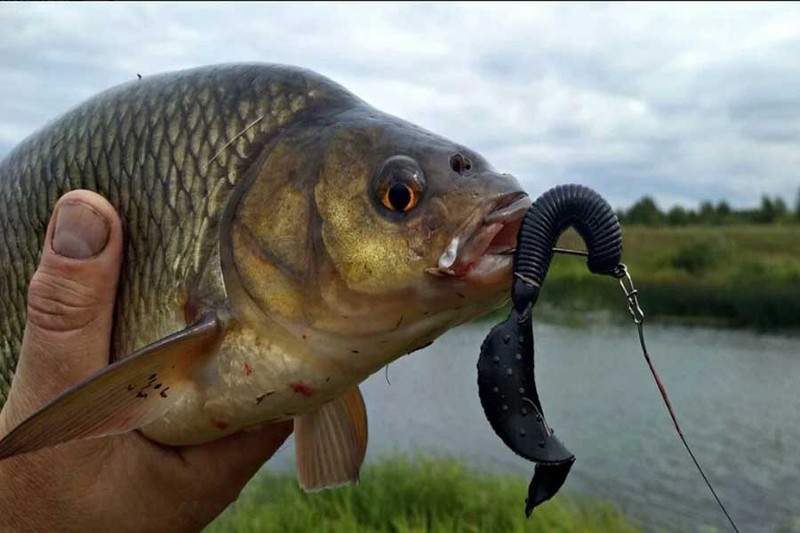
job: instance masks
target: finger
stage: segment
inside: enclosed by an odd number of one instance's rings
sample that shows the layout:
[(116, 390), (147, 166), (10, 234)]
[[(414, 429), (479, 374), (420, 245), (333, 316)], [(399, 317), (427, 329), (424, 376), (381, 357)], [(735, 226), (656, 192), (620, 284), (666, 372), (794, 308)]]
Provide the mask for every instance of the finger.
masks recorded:
[(31, 411), (96, 369), (108, 364), (113, 312), (122, 254), (122, 226), (114, 209), (103, 197), (88, 191), (73, 191), (62, 197), (56, 205), (47, 232), (39, 266), (29, 285), (27, 320), (18, 366), (9, 404), (21, 390)]
[(233, 492), (233, 498), (263, 464), (272, 457), (290, 435), (293, 427), (292, 420), (270, 425), (253, 432), (243, 432), (206, 444), (186, 447), (180, 450), (182, 457), (198, 478), (198, 483), (206, 483), (217, 490), (224, 487)]

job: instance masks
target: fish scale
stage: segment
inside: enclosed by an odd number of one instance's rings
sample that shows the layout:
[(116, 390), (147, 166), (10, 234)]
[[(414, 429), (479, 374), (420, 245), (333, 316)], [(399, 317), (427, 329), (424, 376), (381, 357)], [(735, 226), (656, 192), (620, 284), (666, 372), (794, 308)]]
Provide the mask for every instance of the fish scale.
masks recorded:
[(114, 353), (119, 357), (163, 336), (158, 326), (162, 316), (175, 314), (175, 302), (180, 299), (182, 288), (201, 273), (202, 264), (216, 251), (219, 222), (226, 201), (264, 140), (298, 115), (319, 105), (347, 105), (355, 99), (338, 85), (310, 72), (289, 67), (257, 65), (227, 65), (144, 78), (99, 94), (22, 142), (0, 164), (0, 300), (0, 405), (6, 402), (23, 336), (27, 289), (39, 259), (49, 217), (58, 198), (70, 190), (86, 188), (104, 195), (121, 214), (126, 238), (126, 258), (121, 275), (114, 334)]

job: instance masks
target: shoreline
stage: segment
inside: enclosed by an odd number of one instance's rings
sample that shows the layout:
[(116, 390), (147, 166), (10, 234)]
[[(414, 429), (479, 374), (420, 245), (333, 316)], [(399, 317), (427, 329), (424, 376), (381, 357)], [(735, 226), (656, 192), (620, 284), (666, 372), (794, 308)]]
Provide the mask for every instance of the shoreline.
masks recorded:
[[(627, 226), (623, 228), (623, 258), (640, 293), (640, 301), (649, 323), (654, 321), (691, 326), (697, 325), (718, 328), (744, 328), (766, 332), (793, 332), (800, 329), (800, 225), (746, 226), (711, 226), (661, 227)], [(603, 311), (628, 320), (625, 299), (615, 279), (590, 273), (581, 259), (556, 256), (542, 288), (540, 305), (568, 312)], [(559, 241), (558, 246), (580, 249), (585, 247), (575, 231), (568, 230)]]

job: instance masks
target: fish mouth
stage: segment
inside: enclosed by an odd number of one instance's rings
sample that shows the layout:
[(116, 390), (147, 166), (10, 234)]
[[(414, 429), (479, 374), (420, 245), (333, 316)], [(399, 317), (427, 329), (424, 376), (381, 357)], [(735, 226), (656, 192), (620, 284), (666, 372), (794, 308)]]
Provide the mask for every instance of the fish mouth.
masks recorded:
[(455, 278), (482, 284), (492, 283), (509, 278), (517, 240), (517, 234), (525, 214), (532, 202), (529, 196), (523, 192), (515, 192), (497, 198), (487, 206), (476, 209), (466, 220), (456, 232), (445, 249), (439, 257), (437, 266), (426, 270), (430, 274), (438, 277)]

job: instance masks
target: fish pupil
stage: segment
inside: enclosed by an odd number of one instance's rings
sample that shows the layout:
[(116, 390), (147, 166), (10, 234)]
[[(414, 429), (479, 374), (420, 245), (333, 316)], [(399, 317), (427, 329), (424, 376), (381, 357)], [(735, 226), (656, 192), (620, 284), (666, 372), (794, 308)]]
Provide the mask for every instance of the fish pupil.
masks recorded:
[(388, 194), (388, 198), (391, 205), (395, 210), (404, 211), (408, 209), (412, 199), (410, 190), (408, 186), (400, 183), (395, 183), (390, 188)]

